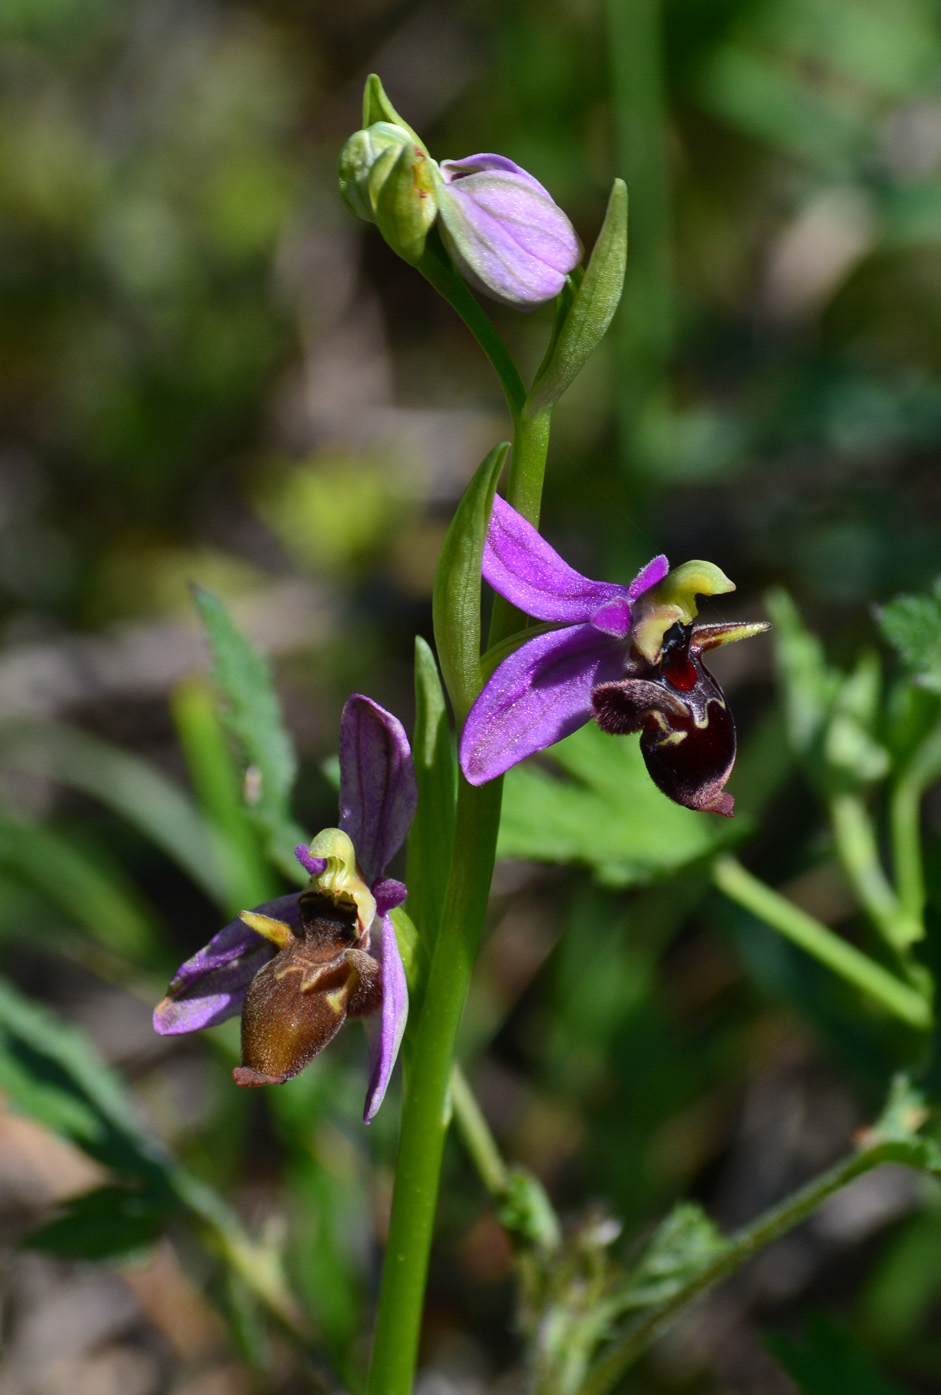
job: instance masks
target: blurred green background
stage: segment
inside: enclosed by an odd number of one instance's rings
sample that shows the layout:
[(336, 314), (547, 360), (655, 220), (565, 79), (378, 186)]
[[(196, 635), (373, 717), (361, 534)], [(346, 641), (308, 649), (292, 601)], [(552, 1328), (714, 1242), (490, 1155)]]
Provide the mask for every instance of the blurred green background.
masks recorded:
[[(359, 1123), (363, 1045), (354, 1032), (283, 1092), (236, 1092), (228, 1082), (238, 1032), (172, 1043), (151, 1035), (149, 1009), (175, 965), (208, 939), (228, 904), (253, 904), (281, 886), (214, 788), (227, 759), (199, 675), (207, 666), (187, 583), (212, 587), (273, 662), (288, 724), (301, 750), (296, 816), (309, 831), (335, 821), (335, 795), (324, 771), (347, 693), (363, 690), (411, 722), (413, 634), (430, 635), (430, 584), (442, 532), (474, 466), (508, 429), (499, 392), (476, 346), (446, 305), (338, 202), (334, 168), (371, 70), (438, 159), (494, 149), (546, 183), (590, 248), (615, 174), (630, 184), (631, 252), (625, 300), (606, 343), (555, 413), (542, 531), (586, 574), (626, 581), (652, 553), (712, 559), (738, 582), (737, 598), (709, 616), (760, 617), (764, 587), (783, 584), (839, 662), (877, 641), (870, 608), (903, 590), (925, 590), (941, 568), (941, 11), (936, 0), (589, 0), (303, 3), (299, 0), (6, 0), (0, 10), (0, 797), (0, 933), (10, 980), (91, 1034), (100, 1053), (128, 1077), (152, 1128), (279, 1245), (320, 1346), (350, 1382), (362, 1358), (394, 1155), (394, 1106), (364, 1136)], [(498, 869), (492, 932), (466, 1026), (472, 1078), (506, 1152), (537, 1170), (566, 1216), (593, 1200), (622, 1217), (629, 1250), (679, 1195), (698, 1197), (724, 1226), (740, 1224), (844, 1149), (910, 1051), (812, 963), (716, 897), (696, 871), (632, 890), (515, 859)], [(903, 1173), (877, 1173), (757, 1262), (657, 1346), (626, 1391), (782, 1395), (795, 1389), (765, 1348), (767, 1330), (805, 1341), (804, 1314), (820, 1307), (913, 1392), (941, 1389), (941, 1199)], [(6, 1395), (149, 1395), (309, 1389), (313, 1377), (184, 1237), (115, 1270), (27, 1251), (5, 1265)], [(514, 1390), (510, 1253), (468, 1164), (451, 1148), (427, 1331), (423, 1395)], [(817, 809), (785, 750), (767, 639), (718, 659), (745, 738), (733, 789), (763, 875), (834, 925), (852, 914)], [(94, 1178), (85, 1159), (11, 1113), (0, 1126), (0, 1220), (9, 1243)], [(236, 850), (218, 878), (148, 779), (154, 770), (195, 793)], [(541, 359), (551, 311), (520, 317), (494, 307), (493, 318), (530, 372)], [(940, 803), (928, 804), (929, 882), (937, 916)]]

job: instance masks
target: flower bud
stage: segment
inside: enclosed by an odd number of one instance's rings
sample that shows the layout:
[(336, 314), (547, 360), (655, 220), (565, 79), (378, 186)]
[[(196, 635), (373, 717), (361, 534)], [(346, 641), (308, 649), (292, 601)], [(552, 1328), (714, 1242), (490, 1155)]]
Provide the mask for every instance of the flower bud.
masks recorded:
[(355, 215), (367, 221), (376, 222), (373, 185), (377, 191), (403, 145), (411, 143), (408, 132), (392, 123), (381, 121), (355, 133), (349, 138), (340, 154), (338, 174), (341, 197)]
[(494, 154), (477, 154), (458, 161), (443, 161), (440, 167), (437, 195), (444, 241), (459, 270), (474, 287), (500, 302), (525, 311), (556, 297), (581, 257), (581, 246), (569, 219), (537, 180), (506, 157)]
[(351, 136), (341, 153), (339, 165), (339, 183), (341, 195), (349, 208), (364, 220), (377, 223), (384, 238), (394, 250), (408, 262), (415, 263), (421, 256), (427, 235), (437, 213), (432, 161), (405, 128), (381, 120)]

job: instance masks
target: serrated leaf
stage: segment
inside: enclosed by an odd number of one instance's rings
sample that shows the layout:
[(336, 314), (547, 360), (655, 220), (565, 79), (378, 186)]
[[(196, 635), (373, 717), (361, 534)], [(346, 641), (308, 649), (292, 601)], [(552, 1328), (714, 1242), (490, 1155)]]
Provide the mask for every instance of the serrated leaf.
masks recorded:
[(816, 636), (808, 630), (790, 596), (781, 589), (766, 594), (765, 605), (772, 622), (777, 667), (784, 694), (789, 737), (793, 749), (805, 759), (811, 757), (822, 736), (824, 723), (841, 681), (841, 675), (827, 664), (822, 645)]
[(268, 663), (236, 626), (221, 599), (202, 587), (194, 587), (194, 598), (205, 627), (213, 662), (211, 677), (224, 699), (224, 722), (239, 749), (249, 778), (250, 797), (246, 801), (247, 810), (266, 838), (270, 855), (289, 876), (297, 875), (292, 850), (296, 843), (306, 841), (303, 830), (294, 822), (289, 809), (289, 799), (297, 768), (293, 745), (283, 723), (281, 711)]
[(748, 833), (747, 821), (740, 816), (733, 822), (685, 809), (669, 801), (650, 781), (635, 737), (611, 737), (590, 723), (548, 751), (556, 771), (528, 762), (507, 772), (497, 855), (544, 862), (579, 863), (590, 866), (600, 881), (613, 887), (649, 882), (708, 856)]
[(618, 1298), (619, 1306), (625, 1309), (646, 1307), (666, 1301), (695, 1278), (723, 1252), (728, 1243), (708, 1216), (697, 1203), (680, 1203), (660, 1224), (630, 1275), (627, 1285)]
[(818, 1314), (811, 1317), (806, 1337), (801, 1343), (776, 1333), (765, 1338), (770, 1349), (804, 1395), (909, 1395), (908, 1391), (880, 1374), (868, 1354), (852, 1335), (824, 1316)]
[(876, 617), (883, 635), (896, 650), (909, 673), (916, 682), (934, 692), (941, 694), (941, 577), (935, 583), (931, 593), (900, 596), (876, 610)]

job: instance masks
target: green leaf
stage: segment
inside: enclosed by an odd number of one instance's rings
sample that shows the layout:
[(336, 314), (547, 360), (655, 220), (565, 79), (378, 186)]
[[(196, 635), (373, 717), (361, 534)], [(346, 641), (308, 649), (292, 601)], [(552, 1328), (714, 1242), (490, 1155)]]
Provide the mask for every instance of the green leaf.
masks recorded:
[(105, 1186), (66, 1200), (63, 1214), (26, 1236), (21, 1243), (24, 1247), (55, 1254), (67, 1258), (97, 1260), (130, 1259), (149, 1249), (158, 1239), (166, 1224), (169, 1208), (151, 1195), (116, 1186)]
[(0, 1087), (12, 1106), (74, 1143), (107, 1168), (145, 1186), (155, 1196), (169, 1197), (173, 1190), (168, 1161), (142, 1129), (119, 1078), (101, 1058), (86, 1036), (0, 980)]
[(765, 604), (772, 621), (775, 653), (780, 680), (784, 693), (789, 739), (794, 750), (805, 760), (811, 757), (822, 739), (824, 724), (841, 682), (841, 675), (827, 664), (821, 642), (805, 626), (790, 596), (781, 589), (766, 594)]
[(161, 938), (151, 909), (117, 863), (75, 831), (67, 838), (42, 825), (21, 822), (0, 811), (0, 866), (34, 889), (48, 902), (58, 907), (68, 920), (82, 927), (90, 939), (127, 960), (156, 964), (163, 961)]
[(409, 912), (419, 927), (423, 952), (430, 954), (444, 902), (449, 872), (454, 829), (457, 780), (456, 752), (448, 720), (446, 701), (434, 656), (428, 644), (420, 637), (415, 638), (415, 681), (416, 713), (412, 747), (419, 793), (418, 807), (409, 836), (408, 855)]
[(223, 906), (226, 898), (225, 879), (212, 838), (199, 811), (189, 796), (162, 772), (136, 756), (87, 733), (51, 722), (11, 722), (0, 727), (0, 766), (45, 776), (93, 797), (133, 825), (183, 869), (210, 899)]
[(834, 697), (824, 736), (823, 753), (829, 771), (843, 783), (855, 788), (883, 778), (888, 774), (891, 763), (889, 752), (875, 739), (873, 732), (879, 713), (882, 686), (879, 659), (874, 652), (862, 654), (853, 671), (842, 681)]
[(365, 83), (363, 103), (363, 127), (367, 128), (377, 122), (388, 122), (398, 126), (407, 131), (416, 144), (423, 146), (422, 140), (397, 112), (389, 100), (378, 75), (370, 73)]
[(930, 594), (903, 595), (876, 610), (876, 617), (885, 638), (896, 650), (912, 678), (920, 685), (936, 693), (941, 693), (941, 577)]
[(434, 634), (442, 675), (458, 719), (462, 723), (478, 694), (481, 684), (480, 641), (481, 628), (480, 609), (482, 556), (497, 483), (509, 450), (509, 443), (501, 443), (489, 453), (476, 472), (462, 497), (442, 544), (435, 576), (433, 599)]
[(624, 1309), (647, 1307), (667, 1301), (693, 1280), (725, 1250), (728, 1242), (697, 1203), (680, 1203), (660, 1224), (630, 1275), (627, 1285), (618, 1296), (618, 1306)]
[(852, 1335), (823, 1315), (812, 1315), (804, 1342), (798, 1342), (779, 1334), (769, 1335), (766, 1339), (768, 1346), (804, 1395), (910, 1395), (904, 1388), (884, 1378), (877, 1370), (868, 1354)]
[(506, 775), (497, 855), (545, 862), (582, 863), (591, 867), (600, 881), (613, 887), (649, 882), (706, 857), (747, 834), (747, 821), (740, 816), (733, 822), (679, 807), (658, 791), (647, 774), (636, 738), (609, 736), (590, 723), (548, 752), (557, 769), (555, 774), (531, 762), (513, 768)]
[(525, 409), (534, 414), (552, 407), (570, 385), (599, 344), (610, 324), (621, 297), (627, 260), (627, 244), (628, 193), (624, 181), (616, 179), (612, 188), (604, 221), (587, 267), (560, 330), (536, 378)]
[(225, 702), (224, 723), (236, 742), (246, 767), (247, 810), (266, 838), (269, 854), (285, 874), (295, 879), (299, 876), (292, 848), (307, 839), (290, 814), (289, 799), (296, 772), (293, 744), (284, 726), (268, 663), (235, 625), (221, 600), (203, 587), (194, 587), (194, 597), (206, 630), (213, 661), (212, 678)]

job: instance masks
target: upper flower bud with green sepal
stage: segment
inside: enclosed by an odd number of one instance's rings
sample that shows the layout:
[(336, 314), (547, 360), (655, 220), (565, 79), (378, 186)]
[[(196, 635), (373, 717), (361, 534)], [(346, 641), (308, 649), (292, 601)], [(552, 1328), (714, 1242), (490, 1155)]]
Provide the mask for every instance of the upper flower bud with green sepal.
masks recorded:
[(381, 120), (354, 134), (345, 145), (339, 160), (339, 184), (341, 195), (351, 211), (366, 221), (377, 223), (385, 239), (398, 254), (411, 263), (417, 262), (423, 251), (427, 234), (437, 215), (434, 164), (406, 128)]

